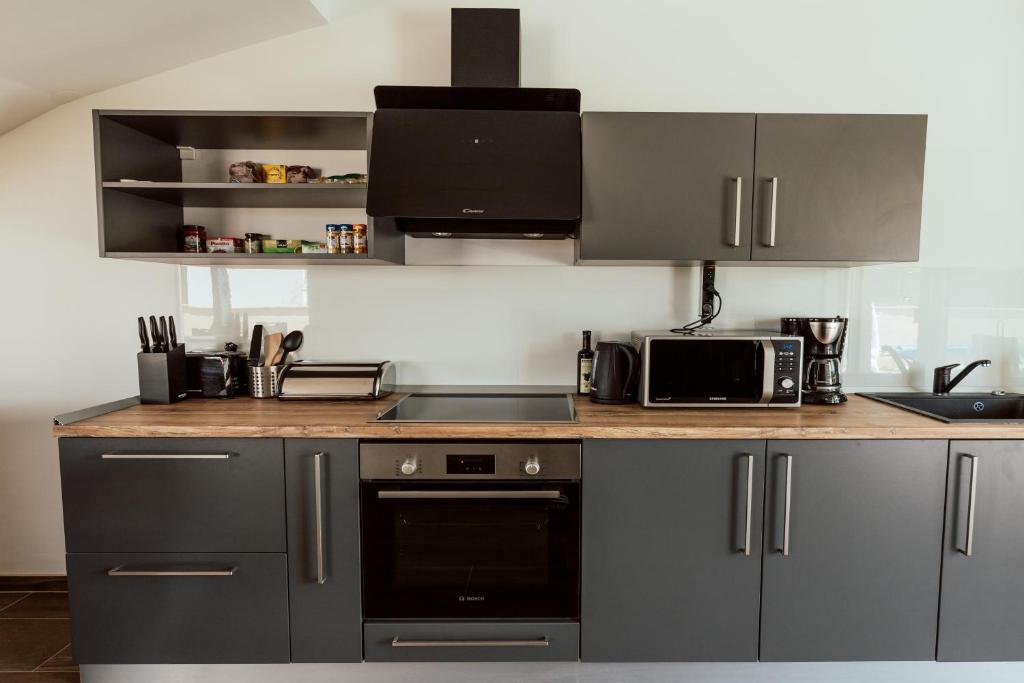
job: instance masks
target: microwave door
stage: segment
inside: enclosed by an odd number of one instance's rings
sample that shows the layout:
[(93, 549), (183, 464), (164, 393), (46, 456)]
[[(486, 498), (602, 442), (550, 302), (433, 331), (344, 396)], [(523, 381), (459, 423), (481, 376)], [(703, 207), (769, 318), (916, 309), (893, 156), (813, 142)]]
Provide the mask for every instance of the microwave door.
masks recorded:
[(649, 350), (650, 356), (648, 393), (651, 404), (665, 403), (701, 406), (721, 404), (759, 404), (769, 400), (773, 388), (764, 382), (766, 366), (774, 361), (774, 353), (769, 344), (753, 339), (689, 339), (651, 339)]

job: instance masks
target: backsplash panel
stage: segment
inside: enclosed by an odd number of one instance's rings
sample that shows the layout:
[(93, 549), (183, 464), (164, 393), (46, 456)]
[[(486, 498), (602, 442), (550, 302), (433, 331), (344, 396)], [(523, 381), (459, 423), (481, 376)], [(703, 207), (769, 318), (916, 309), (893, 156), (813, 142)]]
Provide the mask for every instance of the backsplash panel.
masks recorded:
[[(514, 265), (468, 266), (449, 265), (366, 268), (247, 269), (188, 267), (180, 268), (182, 326), (189, 349), (211, 349), (233, 340), (244, 349), (248, 331), (257, 321), (272, 330), (304, 329), (307, 341), (298, 358), (341, 360), (390, 360), (397, 363), (399, 382), (438, 384), (572, 384), (581, 329), (593, 329), (596, 339), (624, 339), (632, 329), (665, 329), (695, 318), (698, 268), (550, 267)], [(779, 316), (848, 315), (851, 319), (845, 366), (845, 385), (852, 390), (930, 388), (932, 367), (988, 357), (994, 366), (979, 369), (963, 383), (962, 388), (1024, 390), (1024, 269), (926, 268), (915, 265), (885, 265), (846, 269), (751, 267), (719, 267), (717, 283), (725, 303), (717, 328), (778, 328)]]

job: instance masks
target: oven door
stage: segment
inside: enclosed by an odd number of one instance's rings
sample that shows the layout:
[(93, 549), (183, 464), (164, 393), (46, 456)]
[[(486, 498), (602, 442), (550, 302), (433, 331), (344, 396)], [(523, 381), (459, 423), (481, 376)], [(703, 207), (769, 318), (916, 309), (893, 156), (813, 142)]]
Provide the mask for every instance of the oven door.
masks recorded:
[(553, 481), (523, 483), (503, 481), (401, 483), (366, 481), (361, 483), (364, 611), (366, 619), (579, 619), (580, 556), (580, 519), (579, 482)]
[(647, 366), (647, 404), (704, 405), (737, 404), (746, 405), (766, 403), (772, 398), (771, 369), (768, 370), (769, 384), (765, 385), (766, 367), (771, 368), (773, 363), (766, 361), (766, 355), (772, 355), (771, 345), (760, 339), (732, 339), (691, 337), (675, 339), (652, 339), (649, 343)]

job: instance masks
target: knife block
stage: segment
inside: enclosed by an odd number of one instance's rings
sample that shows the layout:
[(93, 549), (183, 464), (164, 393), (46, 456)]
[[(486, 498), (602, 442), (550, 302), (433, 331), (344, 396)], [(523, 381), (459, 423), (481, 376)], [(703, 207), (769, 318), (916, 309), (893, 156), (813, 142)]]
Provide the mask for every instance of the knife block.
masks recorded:
[(138, 353), (139, 389), (141, 404), (167, 404), (187, 399), (187, 369), (185, 347), (182, 343), (167, 353)]

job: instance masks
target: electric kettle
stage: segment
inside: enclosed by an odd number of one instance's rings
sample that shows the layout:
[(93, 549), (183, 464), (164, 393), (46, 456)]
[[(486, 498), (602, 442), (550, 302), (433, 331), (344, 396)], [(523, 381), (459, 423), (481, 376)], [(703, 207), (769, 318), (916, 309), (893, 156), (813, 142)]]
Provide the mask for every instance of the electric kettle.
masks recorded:
[(633, 346), (624, 342), (602, 341), (597, 344), (594, 360), (590, 397), (592, 402), (606, 404), (623, 404), (637, 402), (637, 390), (640, 371), (640, 361), (639, 354)]

